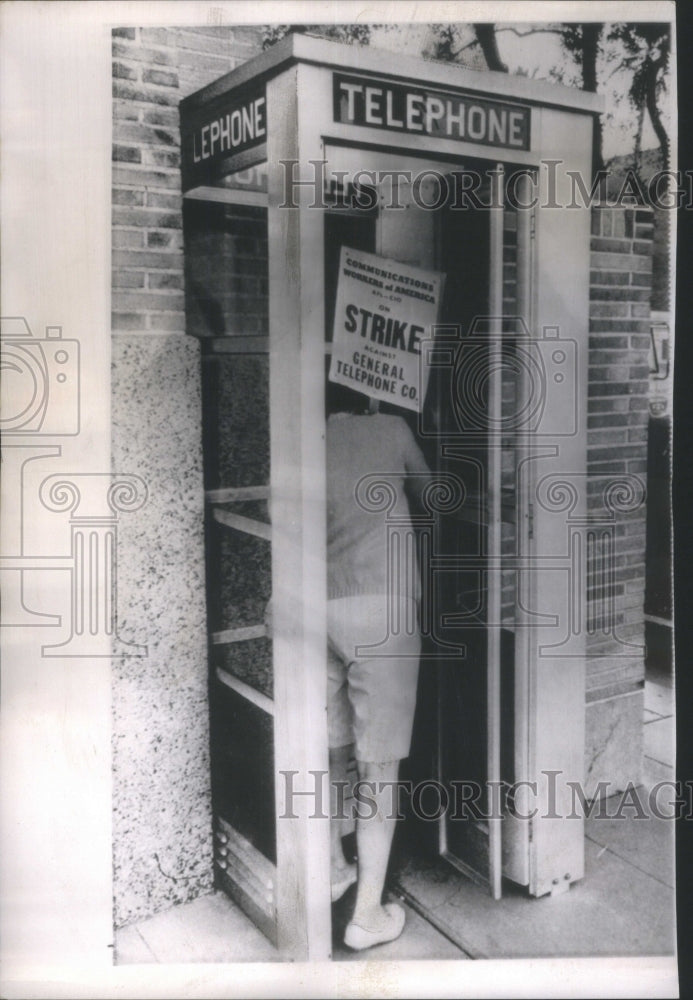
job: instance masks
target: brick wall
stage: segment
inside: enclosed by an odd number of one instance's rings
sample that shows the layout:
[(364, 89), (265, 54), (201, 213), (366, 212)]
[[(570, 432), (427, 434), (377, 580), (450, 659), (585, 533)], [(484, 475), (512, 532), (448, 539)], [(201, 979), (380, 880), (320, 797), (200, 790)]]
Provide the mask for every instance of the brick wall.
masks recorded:
[(182, 204), (180, 182), (180, 138), (178, 104), (182, 98), (208, 84), (261, 51), (260, 31), (256, 28), (127, 28), (113, 30), (113, 179), (112, 324), (114, 331), (150, 332), (161, 331), (185, 332), (184, 277), (182, 242)]
[(587, 646), (587, 700), (635, 689), (644, 676), (644, 615), (645, 559), (649, 320), (652, 268), (653, 219), (651, 209), (593, 208), (591, 250), (588, 431), (588, 513), (609, 528), (603, 539), (593, 543), (588, 561)]

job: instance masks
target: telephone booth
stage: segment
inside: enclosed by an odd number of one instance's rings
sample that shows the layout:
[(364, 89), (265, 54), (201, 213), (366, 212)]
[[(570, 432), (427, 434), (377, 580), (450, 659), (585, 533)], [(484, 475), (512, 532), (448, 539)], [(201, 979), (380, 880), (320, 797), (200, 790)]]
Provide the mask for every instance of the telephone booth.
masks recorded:
[[(325, 660), (326, 640), (325, 390), (345, 261), (382, 261), (382, 273), (437, 274), (442, 280), (437, 315), (416, 334), (422, 399), (403, 410), (433, 472), (434, 485), (413, 528), (423, 577), (421, 671), (412, 752), (402, 774), (440, 800), (399, 824), (406, 850), (440, 856), (499, 898), (509, 881), (535, 896), (564, 891), (583, 876), (583, 829), (570, 783), (583, 780), (585, 679), (583, 610), (586, 590), (586, 429), (590, 214), (574, 197), (576, 176), (589, 186), (593, 117), (601, 108), (595, 95), (501, 74), (480, 72), (294, 35), (181, 102), (187, 330), (202, 341), (212, 761), (216, 883), (231, 895), (288, 959), (325, 959), (331, 952)], [(376, 336), (364, 318), (360, 332), (364, 344)], [(403, 387), (395, 386), (392, 405), (401, 407)]]

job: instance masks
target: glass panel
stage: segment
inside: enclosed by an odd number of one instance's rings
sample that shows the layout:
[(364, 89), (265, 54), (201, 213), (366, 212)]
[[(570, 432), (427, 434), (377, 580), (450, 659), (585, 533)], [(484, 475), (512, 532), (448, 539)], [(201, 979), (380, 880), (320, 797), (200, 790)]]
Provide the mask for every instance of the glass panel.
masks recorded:
[(205, 488), (209, 490), (230, 487), (268, 485), (270, 468), (269, 441), (269, 361), (266, 355), (207, 354), (203, 359), (203, 419), (205, 439)]
[[(453, 782), (461, 782), (477, 791), (476, 807), (481, 814), (486, 809), (487, 741), (488, 580), (485, 561), (488, 550), (488, 394), (490, 389), (488, 323), (480, 325), (480, 318), (488, 315), (489, 285), (489, 211), (446, 211), (441, 217), (441, 256), (447, 276), (443, 321), (451, 327), (446, 339), (457, 339), (454, 367), (440, 376), (436, 385), (441, 430), (437, 445), (436, 470), (456, 476), (464, 485), (466, 499), (460, 509), (440, 518), (441, 552), (452, 557), (456, 568), (440, 576), (436, 596), (440, 614), (450, 616), (450, 625), (439, 630), (447, 641), (460, 643), (464, 649), (458, 658), (438, 661), (440, 780), (451, 792), (451, 803), (456, 801)], [(476, 819), (473, 809), (457, 812), (451, 807), (446, 815), (441, 845), (448, 855), (459, 859), (486, 878), (489, 874), (488, 829), (486, 822)]]
[[(234, 641), (233, 630), (264, 625), (266, 607), (271, 596), (271, 544), (267, 540), (218, 522), (216, 515), (232, 514), (267, 525), (269, 520), (268, 500), (229, 496), (226, 490), (265, 487), (269, 497), (270, 471), (269, 432), (269, 362), (264, 339), (268, 333), (267, 209), (252, 201), (261, 197), (262, 180), (249, 173), (226, 177), (211, 201), (184, 199), (184, 216), (187, 332), (203, 340), (202, 389), (205, 489), (213, 492), (207, 503), (206, 528), (208, 626), (210, 634), (210, 706), (212, 791), (215, 814), (224, 818), (271, 861), (277, 862), (274, 790), (274, 716), (217, 678), (217, 670), (271, 699), (273, 695), (272, 638), (262, 636)], [(224, 353), (224, 339), (233, 353)]]
[(210, 703), (211, 719), (211, 743), (213, 808), (216, 815), (221, 815), (271, 861), (276, 864), (276, 835), (274, 789), (273, 718), (216, 679), (212, 683)]
[[(207, 490), (215, 489), (269, 485), (269, 369), (267, 356), (231, 354), (205, 357), (203, 385)], [(213, 503), (208, 513), (207, 539), (208, 549), (208, 615), (210, 632), (262, 625), (272, 589), (271, 570), (271, 545), (266, 540), (225, 526), (214, 519), (214, 511), (228, 511), (265, 524), (269, 523), (268, 502), (263, 499)], [(211, 646), (213, 665), (221, 667), (272, 698), (272, 645), (269, 637)]]
[(186, 324), (188, 333), (198, 337), (217, 337), (239, 335), (268, 335), (268, 280), (267, 209), (253, 205), (221, 203), (184, 199), (183, 210), (185, 241)]

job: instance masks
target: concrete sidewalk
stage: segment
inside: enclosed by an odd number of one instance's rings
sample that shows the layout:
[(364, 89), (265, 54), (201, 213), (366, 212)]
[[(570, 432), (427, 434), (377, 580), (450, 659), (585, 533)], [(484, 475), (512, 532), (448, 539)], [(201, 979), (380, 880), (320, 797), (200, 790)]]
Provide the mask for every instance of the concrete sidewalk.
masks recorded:
[[(408, 906), (407, 926), (398, 941), (356, 954), (336, 943), (333, 958), (339, 961), (371, 961), (617, 955), (672, 955), (675, 949), (674, 822), (653, 817), (647, 803), (649, 789), (659, 781), (674, 780), (674, 702), (671, 675), (655, 674), (645, 685), (645, 779), (640, 798), (649, 813), (648, 820), (635, 818), (636, 810), (623, 807), (621, 819), (592, 817), (586, 820), (585, 878), (561, 896), (532, 899), (510, 888), (500, 902), (442, 862), (399, 874), (399, 887), (411, 890), (417, 879), (417, 899), (425, 899), (427, 920)], [(154, 963), (279, 961), (277, 952), (236, 906), (221, 893), (213, 893), (116, 932), (115, 960), (118, 964)], [(344, 910), (335, 910), (335, 934), (337, 941)], [(618, 810), (617, 796), (607, 805), (610, 817)]]

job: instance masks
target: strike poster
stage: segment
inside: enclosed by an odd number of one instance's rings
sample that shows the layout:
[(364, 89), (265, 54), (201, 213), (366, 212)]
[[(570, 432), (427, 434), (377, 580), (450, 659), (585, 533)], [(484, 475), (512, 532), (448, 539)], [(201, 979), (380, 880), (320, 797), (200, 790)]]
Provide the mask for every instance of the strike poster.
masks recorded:
[(333, 333), (333, 345), (329, 376), (330, 380), (365, 394), (374, 399), (386, 401), (417, 412), (421, 411), (426, 392), (427, 374), (420, 363), (422, 342), (432, 337), (432, 326), (438, 319), (444, 276), (441, 272), (427, 270), (344, 246), (341, 251)]

